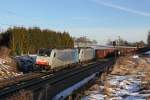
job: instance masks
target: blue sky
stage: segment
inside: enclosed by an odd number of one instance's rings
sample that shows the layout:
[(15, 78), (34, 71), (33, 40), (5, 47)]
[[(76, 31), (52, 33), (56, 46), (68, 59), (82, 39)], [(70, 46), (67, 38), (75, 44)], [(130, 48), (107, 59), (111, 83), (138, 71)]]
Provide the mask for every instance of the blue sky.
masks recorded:
[(86, 36), (92, 39), (96, 39), (100, 43), (104, 44), (109, 39), (115, 39), (119, 36), (132, 42), (133, 41), (137, 41), (142, 40), (146, 41), (146, 37), (150, 28), (150, 0), (1, 0), (0, 3), (0, 29), (5, 29), (9, 27), (10, 26), (23, 26), (27, 27), (38, 26), (42, 28), (46, 28), (59, 31), (67, 31), (73, 36), (77, 37), (82, 36)]

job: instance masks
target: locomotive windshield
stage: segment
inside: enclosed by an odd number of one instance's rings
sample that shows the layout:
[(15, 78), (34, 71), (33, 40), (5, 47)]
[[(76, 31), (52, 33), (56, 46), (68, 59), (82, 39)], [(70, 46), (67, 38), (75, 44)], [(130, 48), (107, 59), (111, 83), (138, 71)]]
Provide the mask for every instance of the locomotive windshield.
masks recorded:
[(50, 56), (52, 49), (39, 49), (38, 54), (40, 56)]

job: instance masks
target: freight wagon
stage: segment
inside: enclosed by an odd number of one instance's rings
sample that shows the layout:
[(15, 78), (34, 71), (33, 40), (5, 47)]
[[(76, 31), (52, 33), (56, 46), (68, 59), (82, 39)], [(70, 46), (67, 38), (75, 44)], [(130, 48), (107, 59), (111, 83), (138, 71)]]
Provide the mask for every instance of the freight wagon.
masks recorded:
[(112, 48), (107, 48), (103, 49), (96, 49), (95, 51), (97, 60), (98, 59), (102, 59), (108, 57), (110, 55), (114, 55), (114, 51), (116, 51)]
[(137, 51), (137, 47), (129, 47), (123, 46), (119, 46), (118, 49), (120, 51), (121, 55), (131, 54), (132, 52), (132, 54), (136, 52)]
[(131, 47), (123, 46), (119, 46), (115, 48), (111, 47), (106, 48), (108, 47), (104, 48), (100, 49), (100, 48), (95, 50), (97, 60), (98, 59), (102, 59), (107, 57), (111, 57), (117, 55), (115, 56), (120, 55), (133, 54), (137, 51), (137, 47)]

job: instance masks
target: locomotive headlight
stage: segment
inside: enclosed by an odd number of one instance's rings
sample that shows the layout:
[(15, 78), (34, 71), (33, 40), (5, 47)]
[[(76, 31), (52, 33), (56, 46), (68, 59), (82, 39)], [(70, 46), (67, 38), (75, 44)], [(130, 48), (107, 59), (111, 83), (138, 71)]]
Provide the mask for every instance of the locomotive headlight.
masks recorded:
[(36, 64), (41, 65), (49, 65), (48, 61), (44, 60), (38, 60), (37, 59)]

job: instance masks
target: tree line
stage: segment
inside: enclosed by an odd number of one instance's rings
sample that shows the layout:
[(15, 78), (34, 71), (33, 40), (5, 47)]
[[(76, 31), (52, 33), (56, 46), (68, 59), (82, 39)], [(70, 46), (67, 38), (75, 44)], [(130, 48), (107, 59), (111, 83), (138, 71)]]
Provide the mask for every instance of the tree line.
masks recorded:
[(81, 37), (77, 37), (79, 38), (74, 37), (73, 39), (75, 43), (84, 43), (93, 44), (97, 44), (98, 43), (97, 40), (91, 40), (85, 36)]
[(32, 53), (36, 53), (39, 48), (60, 48), (58, 49), (67, 48), (73, 48), (74, 46), (74, 42), (72, 38), (69, 34), (68, 32), (57, 32), (52, 30), (44, 29), (43, 30), (37, 27), (30, 28), (18, 27), (14, 27), (6, 30), (5, 32), (1, 32), (0, 35), (0, 45), (2, 46), (6, 46), (10, 48), (12, 52), (12, 54), (17, 55)]
[(92, 40), (88, 38), (85, 36), (81, 37), (77, 37), (79, 38), (75, 37), (73, 38), (74, 42), (74, 46), (77, 47), (89, 47), (91, 45), (96, 45), (98, 42), (96, 40)]
[(116, 44), (116, 45), (121, 46), (125, 46), (138, 47), (143, 47), (147, 45), (144, 43), (145, 42), (141, 40), (141, 41), (134, 42), (130, 42), (120, 37), (117, 39), (112, 41), (113, 40), (108, 40), (107, 43), (107, 45), (113, 45), (113, 43), (115, 40)]

